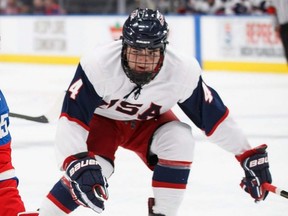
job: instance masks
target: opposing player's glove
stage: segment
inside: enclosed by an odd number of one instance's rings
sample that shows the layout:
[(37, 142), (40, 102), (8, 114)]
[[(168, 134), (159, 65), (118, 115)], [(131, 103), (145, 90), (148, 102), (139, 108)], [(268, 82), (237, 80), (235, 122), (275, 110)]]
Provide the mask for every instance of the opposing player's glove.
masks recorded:
[(242, 168), (244, 169), (245, 175), (241, 182), (240, 186), (255, 199), (255, 202), (263, 200), (267, 197), (268, 193), (261, 185), (266, 182), (271, 183), (272, 181), (271, 175), (269, 169), (268, 155), (266, 151), (267, 145), (263, 144), (253, 149), (247, 151), (240, 155), (236, 156), (237, 160), (241, 163)]
[(95, 158), (95, 155), (92, 153), (84, 152), (68, 157), (64, 162), (63, 167), (65, 171), (65, 177), (69, 180), (70, 184), (70, 191), (73, 198), (78, 204), (88, 207), (94, 210), (95, 212), (100, 213), (104, 210), (104, 200), (108, 200), (108, 189), (107, 191), (108, 184), (105, 177), (102, 174), (101, 167)]

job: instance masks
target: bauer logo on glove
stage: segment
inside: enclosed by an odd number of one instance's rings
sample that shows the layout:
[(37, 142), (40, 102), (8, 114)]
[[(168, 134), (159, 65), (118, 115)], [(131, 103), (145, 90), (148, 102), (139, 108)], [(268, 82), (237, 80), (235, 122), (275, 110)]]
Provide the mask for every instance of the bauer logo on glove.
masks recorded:
[(90, 165), (99, 165), (99, 163), (94, 159), (88, 159), (81, 161), (75, 164), (73, 164), (73, 167), (70, 167), (69, 172), (69, 176), (72, 177), (75, 173), (76, 172), (80, 169), (84, 167), (86, 167)]
[(261, 165), (267, 163), (268, 163), (268, 157), (261, 157), (263, 158), (258, 158), (260, 159), (250, 161), (249, 166), (249, 168), (252, 168), (258, 166), (256, 165)]

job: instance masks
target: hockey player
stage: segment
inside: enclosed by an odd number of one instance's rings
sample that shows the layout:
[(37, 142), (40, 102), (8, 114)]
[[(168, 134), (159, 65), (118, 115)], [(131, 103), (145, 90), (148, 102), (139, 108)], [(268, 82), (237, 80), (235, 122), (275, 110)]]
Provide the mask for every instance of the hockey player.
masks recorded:
[(36, 216), (36, 212), (32, 213), (33, 212), (28, 212), (24, 213), (25, 209), (24, 205), (18, 190), (18, 180), (16, 176), (15, 177), (15, 172), (14, 168), (12, 164), (11, 153), (11, 137), (10, 133), (8, 129), (9, 125), (9, 109), (3, 94), (0, 89), (0, 215), (3, 216)]
[(15, 172), (14, 168), (12, 164), (11, 153), (11, 138), (10, 133), (8, 129), (9, 123), (9, 115), (8, 117), (9, 110), (5, 99), (3, 94), (0, 89), (0, 115), (1, 119), (0, 136), (0, 216), (17, 216), (18, 213), (24, 211), (25, 209), (17, 188), (18, 184), (18, 180), (16, 176), (15, 177)]
[(122, 39), (98, 47), (92, 52), (81, 59), (73, 79), (65, 96), (56, 134), (56, 153), (60, 169), (64, 172), (63, 176), (54, 186), (45, 199), (40, 209), (40, 216), (57, 216), (69, 214), (80, 205), (90, 208), (100, 214), (104, 209), (104, 203), (108, 198), (108, 186), (107, 179), (113, 174), (115, 153), (119, 146), (134, 151), (153, 172), (152, 184), (154, 197), (149, 199), (149, 215), (176, 216), (183, 198), (193, 158), (194, 148), (194, 139), (192, 135), (190, 126), (180, 121), (170, 109), (177, 104), (194, 123), (197, 127), (201, 128), (210, 140), (227, 151), (235, 155), (245, 171), (245, 177), (240, 185), (257, 201), (264, 200), (268, 193), (261, 186), (263, 182), (271, 182), (266, 150), (267, 145), (262, 145), (256, 148), (252, 148), (243, 134), (231, 117), (228, 110), (216, 92), (203, 81), (199, 65), (194, 58), (182, 54), (170, 47), (167, 40), (168, 36), (168, 26), (161, 12), (148, 9), (135, 9), (124, 23)]

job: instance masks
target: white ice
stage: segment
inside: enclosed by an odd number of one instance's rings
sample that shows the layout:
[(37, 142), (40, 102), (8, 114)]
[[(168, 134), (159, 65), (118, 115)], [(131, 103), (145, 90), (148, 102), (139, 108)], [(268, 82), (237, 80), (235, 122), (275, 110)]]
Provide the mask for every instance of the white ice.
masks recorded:
[[(216, 89), (247, 136), (253, 147), (267, 142), (273, 183), (278, 186), (288, 191), (288, 75), (252, 73), (218, 72), (204, 72), (203, 76), (207, 84)], [(175, 111), (183, 121), (192, 124), (196, 142), (195, 157), (192, 167), (187, 192), (179, 213), (180, 216), (244, 216), (288, 216), (288, 199), (270, 193), (266, 201), (255, 204), (248, 194), (244, 193), (239, 186), (240, 180), (243, 176), (243, 171), (233, 155), (208, 142), (202, 134), (182, 113), (175, 107)], [(54, 135), (56, 127), (56, 121), (48, 124), (42, 124), (15, 118), (11, 118), (10, 130), (13, 138), (13, 162), (20, 181), (19, 189), (26, 206), (27, 210), (35, 210), (40, 207), (43, 199), (61, 175), (56, 166), (53, 144)], [(58, 97), (67, 87), (74, 73), (75, 66), (28, 65), (24, 64), (0, 64), (0, 86), (7, 99), (11, 112), (37, 116), (47, 113), (54, 105)], [(115, 173), (109, 180), (109, 187), (110, 197), (106, 204), (106, 210), (100, 215), (135, 216), (147, 215), (147, 198), (152, 196), (151, 183), (152, 174), (132, 152), (120, 148), (117, 154)], [(91, 210), (80, 207), (70, 215), (87, 216), (98, 215)]]

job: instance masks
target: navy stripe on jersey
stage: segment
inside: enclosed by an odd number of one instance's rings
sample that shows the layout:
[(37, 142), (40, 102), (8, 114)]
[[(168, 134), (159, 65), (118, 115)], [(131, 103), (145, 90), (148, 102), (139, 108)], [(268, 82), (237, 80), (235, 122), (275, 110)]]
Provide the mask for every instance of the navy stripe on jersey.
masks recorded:
[(219, 124), (224, 120), (228, 114), (228, 109), (223, 103), (220, 97), (216, 91), (204, 83), (201, 77), (200, 78), (197, 87), (193, 92), (191, 96), (184, 102), (178, 104), (183, 111), (193, 122), (197, 127), (204, 131), (207, 136), (211, 135)]
[(93, 86), (86, 75), (80, 64), (79, 64), (76, 71), (75, 75), (65, 96), (61, 115), (64, 115), (81, 122), (88, 126), (91, 119), (95, 110), (101, 103), (102, 99), (96, 92)]
[(186, 167), (185, 168), (179, 167), (173, 167), (163, 166), (159, 164), (157, 164), (154, 169), (152, 185), (154, 187), (174, 188), (177, 189), (185, 189), (187, 184), (190, 169)]

